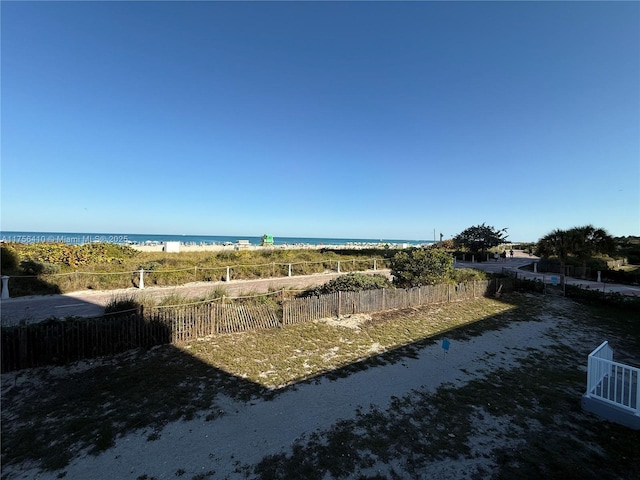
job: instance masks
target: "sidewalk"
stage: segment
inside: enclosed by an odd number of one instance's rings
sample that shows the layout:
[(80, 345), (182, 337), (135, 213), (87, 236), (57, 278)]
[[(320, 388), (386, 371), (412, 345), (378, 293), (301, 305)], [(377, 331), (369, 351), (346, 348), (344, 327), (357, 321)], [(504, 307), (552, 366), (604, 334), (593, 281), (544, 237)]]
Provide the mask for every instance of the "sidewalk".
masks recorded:
[[(196, 282), (179, 286), (157, 287), (148, 287), (143, 290), (133, 288), (103, 291), (87, 290), (65, 294), (21, 297), (0, 300), (0, 317), (2, 326), (16, 325), (23, 321), (27, 323), (35, 323), (52, 317), (63, 318), (71, 316), (88, 317), (101, 316), (104, 312), (104, 308), (114, 297), (142, 295), (160, 301), (174, 293), (190, 298), (202, 298), (216, 288), (224, 288), (230, 296), (265, 293), (271, 290), (278, 290), (282, 288), (303, 289), (322, 284), (340, 275), (335, 273), (301, 276), (250, 280), (233, 280), (229, 282)], [(456, 261), (455, 268), (472, 268), (491, 273), (503, 273), (504, 270), (517, 273), (518, 278), (535, 279), (548, 284), (552, 284), (552, 278), (560, 275), (547, 273), (534, 273), (520, 268), (535, 262), (539, 258), (518, 252), (515, 257), (484, 262)], [(640, 296), (640, 287), (627, 285), (599, 282), (566, 277), (567, 284), (605, 292), (616, 292), (623, 295)], [(371, 270), (363, 273), (374, 273), (390, 276), (390, 270)]]
[[(456, 261), (456, 268), (472, 268), (490, 273), (502, 273), (506, 271), (517, 273), (518, 278), (541, 281), (547, 284), (552, 284), (552, 277), (560, 277), (560, 274), (546, 273), (534, 273), (520, 268), (531, 264), (538, 260), (538, 257), (531, 257), (521, 257), (502, 259), (479, 263)], [(636, 286), (603, 282), (598, 282), (570, 277), (565, 277), (566, 285), (572, 285), (591, 290), (601, 291), (607, 293), (616, 292), (621, 294), (631, 296), (640, 296), (640, 287)]]
[[(196, 299), (204, 297), (215, 289), (224, 289), (229, 296), (254, 295), (284, 288), (302, 290), (325, 283), (342, 274), (336, 272), (308, 275), (248, 280), (239, 280), (208, 282), (195, 282), (177, 286), (147, 287), (142, 290), (135, 288), (112, 290), (87, 290), (63, 294), (21, 297), (0, 300), (0, 317), (2, 326), (16, 325), (23, 321), (27, 323), (35, 323), (52, 317), (63, 318), (71, 316), (88, 317), (101, 316), (104, 312), (104, 307), (115, 298), (141, 295), (159, 302), (173, 294)], [(367, 270), (360, 273), (390, 275), (389, 269)]]

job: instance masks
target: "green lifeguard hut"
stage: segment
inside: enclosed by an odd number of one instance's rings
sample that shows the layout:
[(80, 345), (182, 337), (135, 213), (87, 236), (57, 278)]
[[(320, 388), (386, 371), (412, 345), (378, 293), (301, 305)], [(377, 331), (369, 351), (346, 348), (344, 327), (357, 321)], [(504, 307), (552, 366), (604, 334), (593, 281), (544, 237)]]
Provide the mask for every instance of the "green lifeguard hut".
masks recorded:
[(262, 236), (261, 245), (264, 246), (273, 246), (274, 244), (274, 240), (272, 235), (265, 234)]

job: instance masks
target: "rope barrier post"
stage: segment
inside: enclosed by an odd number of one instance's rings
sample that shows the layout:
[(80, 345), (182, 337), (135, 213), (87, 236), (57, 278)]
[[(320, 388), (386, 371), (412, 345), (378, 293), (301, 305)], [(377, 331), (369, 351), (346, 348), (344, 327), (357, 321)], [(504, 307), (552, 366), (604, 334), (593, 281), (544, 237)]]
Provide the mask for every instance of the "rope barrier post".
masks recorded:
[(139, 272), (139, 289), (144, 289), (144, 269), (140, 269)]
[(8, 283), (10, 277), (6, 275), (2, 275), (2, 291), (1, 298), (4, 299), (10, 299)]
[(288, 266), (288, 277), (291, 277), (292, 275), (292, 266), (290, 263)]
[(224, 281), (229, 282), (230, 280), (230, 268), (228, 265), (226, 268), (226, 280)]
[(373, 259), (373, 270), (375, 271), (377, 270), (377, 266), (376, 259)]
[(341, 273), (340, 265), (340, 261), (337, 261), (337, 273)]

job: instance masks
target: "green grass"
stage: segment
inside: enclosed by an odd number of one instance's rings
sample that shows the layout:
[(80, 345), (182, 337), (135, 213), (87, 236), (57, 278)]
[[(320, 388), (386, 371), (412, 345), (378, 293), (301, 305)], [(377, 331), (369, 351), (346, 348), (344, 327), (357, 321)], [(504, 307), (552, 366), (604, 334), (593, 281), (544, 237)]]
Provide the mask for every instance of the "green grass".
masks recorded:
[[(508, 326), (515, 321), (536, 321), (541, 313), (561, 319), (564, 328), (552, 333), (558, 340), (573, 335), (593, 335), (615, 341), (616, 357), (635, 359), (640, 348), (639, 322), (618, 310), (580, 305), (564, 299), (550, 300), (540, 296), (514, 294), (505, 297), (364, 316), (354, 329), (318, 321), (276, 329), (215, 336), (190, 343), (182, 348), (165, 346), (71, 367), (42, 368), (2, 375), (2, 465), (32, 462), (44, 469), (61, 471), (81, 450), (96, 454), (109, 448), (119, 436), (142, 430), (150, 442), (158, 439), (165, 424), (180, 419), (214, 420), (224, 413), (216, 401), (219, 393), (240, 400), (273, 398), (297, 382), (336, 378), (417, 355), (420, 349), (444, 337), (461, 341)], [(415, 478), (431, 462), (444, 459), (474, 459), (470, 441), (490, 419), (497, 420), (501, 428), (491, 433), (517, 445), (516, 449), (498, 445), (488, 452), (498, 465), (497, 478), (593, 478), (598, 474), (614, 478), (638, 478), (640, 461), (637, 433), (595, 419), (579, 411), (579, 397), (583, 390), (586, 354), (573, 348), (561, 347), (540, 351), (528, 350), (515, 370), (496, 369), (462, 386), (443, 385), (435, 392), (416, 391), (401, 398), (394, 398), (389, 409), (360, 409), (355, 418), (296, 441), (291, 450), (266, 458), (256, 466), (239, 466), (245, 473), (261, 478), (325, 478), (326, 473), (338, 478)], [(488, 472), (477, 470), (474, 478), (488, 478)]]
[[(565, 346), (541, 350), (531, 349), (514, 369), (497, 369), (460, 387), (443, 385), (434, 392), (418, 391), (400, 398), (393, 398), (390, 407), (385, 410), (374, 408), (359, 411), (353, 420), (340, 421), (327, 430), (315, 432), (307, 438), (298, 439), (289, 451), (266, 457), (254, 468), (254, 474), (260, 479), (324, 479), (327, 474), (335, 478), (426, 478), (425, 470), (436, 461), (446, 460), (473, 465), (484, 458), (492, 460), (495, 466), (489, 471), (480, 464), (465, 471), (465, 476), (478, 479), (491, 478), (503, 479), (524, 478), (569, 479), (602, 478), (640, 478), (640, 434), (625, 427), (601, 421), (581, 411), (579, 400), (585, 386), (585, 353)], [(577, 322), (557, 335), (572, 335), (571, 326), (580, 323), (593, 330), (611, 334), (611, 328), (624, 335), (630, 333), (628, 320), (614, 311), (595, 310), (580, 306), (570, 314)], [(463, 338), (481, 333), (479, 326), (490, 326), (485, 322), (460, 329)], [(484, 439), (488, 434), (499, 440), (495, 447), (483, 448), (474, 438)], [(636, 346), (636, 340), (620, 339), (624, 346)], [(553, 315), (566, 316), (566, 312), (550, 308)], [(374, 465), (377, 473), (371, 477)]]
[[(152, 441), (163, 425), (178, 418), (189, 419), (199, 415), (209, 421), (221, 414), (214, 400), (220, 392), (240, 400), (255, 397), (270, 398), (285, 386), (324, 374), (339, 376), (399, 359), (416, 347), (416, 342), (431, 342), (430, 337), (458, 325), (471, 323), (511, 310), (512, 306), (496, 300), (481, 299), (463, 308), (456, 304), (434, 309), (421, 309), (375, 317), (358, 331), (314, 322), (279, 329), (222, 335), (191, 343), (181, 349), (165, 346), (93, 363), (81, 363), (77, 372), (73, 367), (43, 368), (3, 375), (3, 385), (9, 379), (14, 379), (2, 392), (2, 464), (34, 460), (47, 470), (63, 468), (74, 454), (84, 449), (97, 453), (111, 446), (117, 437), (137, 429), (145, 429)], [(398, 354), (375, 355), (370, 348), (378, 343), (380, 350), (407, 349)]]

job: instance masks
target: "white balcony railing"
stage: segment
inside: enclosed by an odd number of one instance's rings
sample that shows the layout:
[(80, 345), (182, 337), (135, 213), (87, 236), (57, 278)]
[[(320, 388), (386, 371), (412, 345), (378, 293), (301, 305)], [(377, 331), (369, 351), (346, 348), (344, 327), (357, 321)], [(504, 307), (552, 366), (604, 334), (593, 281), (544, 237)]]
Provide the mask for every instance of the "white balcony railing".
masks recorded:
[(613, 361), (613, 351), (606, 340), (588, 356), (587, 390), (586, 395), (593, 398), (597, 398), (605, 402), (629, 411), (634, 414), (640, 416), (640, 368), (634, 367)]

